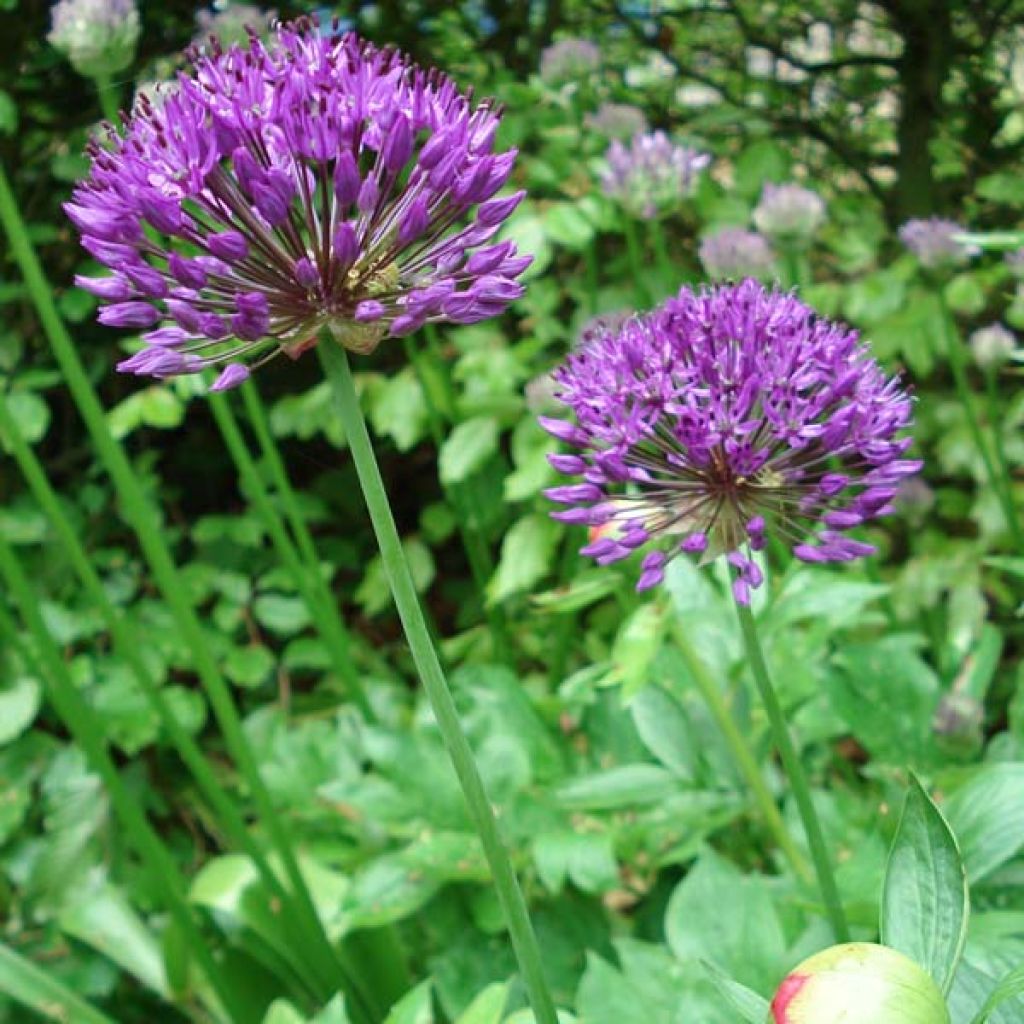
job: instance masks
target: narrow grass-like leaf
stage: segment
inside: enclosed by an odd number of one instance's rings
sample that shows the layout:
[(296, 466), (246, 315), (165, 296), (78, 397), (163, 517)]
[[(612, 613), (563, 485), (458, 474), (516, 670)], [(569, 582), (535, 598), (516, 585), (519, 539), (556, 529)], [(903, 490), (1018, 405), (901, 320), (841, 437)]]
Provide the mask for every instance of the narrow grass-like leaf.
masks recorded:
[(767, 1020), (770, 1007), (769, 1003), (758, 993), (730, 977), (727, 973), (709, 961), (702, 960), (701, 964), (720, 993), (735, 1011), (749, 1024), (763, 1024)]

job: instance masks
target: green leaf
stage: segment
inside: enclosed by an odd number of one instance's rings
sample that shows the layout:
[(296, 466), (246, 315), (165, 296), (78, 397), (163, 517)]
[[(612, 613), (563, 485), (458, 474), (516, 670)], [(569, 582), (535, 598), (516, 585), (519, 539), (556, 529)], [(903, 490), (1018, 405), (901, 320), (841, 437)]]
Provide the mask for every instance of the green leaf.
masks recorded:
[(1008, 762), (984, 765), (974, 772), (966, 783), (954, 792), (944, 805), (945, 815), (958, 839), (968, 877), (972, 883), (983, 879), (1009, 860), (1024, 846), (1024, 762)]
[[(28, 444), (34, 444), (44, 437), (51, 419), (48, 405), (37, 393), (26, 391), (16, 391), (4, 397), (8, 411), (17, 424), (20, 433)], [(0, 441), (4, 440), (2, 434), (0, 434)]]
[(969, 895), (966, 875), (955, 838), (942, 814), (913, 775), (891, 851), (883, 887), (880, 929), (882, 943), (905, 954), (928, 971), (945, 994), (950, 990), (966, 940), (969, 911)]
[(545, 515), (531, 514), (517, 521), (509, 530), (502, 543), (500, 560), (494, 574), (487, 587), (487, 600), (492, 604), (502, 601), (515, 594), (531, 589), (549, 571), (560, 535), (559, 525)]
[(497, 450), (499, 431), (497, 421), (488, 416), (477, 416), (458, 424), (442, 444), (439, 454), (439, 472), (442, 483), (448, 485), (464, 480), (483, 465)]
[(23, 733), (32, 723), (39, 709), (41, 701), (41, 687), (37, 680), (26, 676), (18, 676), (8, 685), (0, 689), (0, 746), (9, 743)]
[(568, 202), (555, 203), (545, 209), (543, 219), (544, 230), (551, 240), (572, 251), (582, 251), (594, 236), (594, 228), (577, 204)]
[(415, 371), (410, 365), (393, 375), (375, 377), (373, 385), (368, 388), (371, 399), (370, 416), (373, 428), (378, 435), (391, 437), (400, 452), (409, 451), (426, 433), (428, 425), (428, 417), (426, 401)]
[(1009, 1001), (1024, 996), (1024, 963), (1001, 979), (989, 996), (981, 1010), (971, 1024), (984, 1024), (998, 1007)]
[(280, 636), (290, 636), (308, 627), (311, 621), (311, 613), (301, 597), (276, 594), (267, 594), (257, 597), (253, 604), (253, 610), (256, 620), (263, 627)]
[(497, 982), (489, 985), (480, 992), (466, 1009), (457, 1019), (455, 1024), (500, 1024), (503, 1012), (508, 1001), (510, 984), (506, 982), (502, 983)]
[(390, 1010), (383, 1024), (433, 1024), (434, 1020), (431, 1001), (432, 981), (428, 978), (406, 993)]
[(703, 959), (701, 963), (711, 980), (725, 999), (748, 1024), (763, 1024), (768, 1018), (770, 1006), (767, 1000), (759, 994), (736, 981), (714, 964)]
[(664, 618), (667, 610), (661, 603), (645, 602), (629, 615), (616, 634), (611, 653), (612, 666), (608, 681), (621, 683), (623, 698), (628, 699), (649, 681), (652, 664), (662, 645), (665, 632)]
[(759, 196), (765, 183), (784, 181), (789, 175), (791, 160), (789, 153), (774, 141), (763, 139), (753, 143), (744, 150), (736, 161), (734, 175), (736, 191), (748, 199), (755, 200)]
[(12, 135), (16, 132), (18, 123), (18, 113), (17, 106), (10, 94), (4, 90), (0, 90), (0, 135)]
[(680, 792), (682, 788), (678, 778), (666, 769), (650, 763), (636, 763), (617, 767), (575, 777), (555, 789), (555, 797), (559, 805), (568, 810), (592, 811), (617, 809), (626, 807), (659, 803)]
[(699, 755), (688, 717), (677, 699), (660, 686), (652, 684), (641, 689), (628, 704), (639, 735), (644, 744), (659, 761), (683, 778), (693, 779), (696, 773)]
[(256, 688), (269, 677), (276, 664), (274, 656), (267, 647), (260, 645), (248, 645), (250, 646), (232, 648), (223, 661), (224, 672), (232, 683), (240, 687), (249, 688)]
[(533, 841), (533, 854), (538, 873), (545, 886), (553, 893), (560, 892), (568, 878), (583, 892), (604, 892), (613, 888), (620, 881), (610, 835), (598, 833), (580, 833), (568, 830), (541, 833)]
[(0, 991), (43, 1018), (63, 1024), (72, 1021), (76, 1024), (117, 1024), (114, 1020), (90, 1005), (54, 977), (51, 971), (45, 971), (4, 944), (0, 942)]

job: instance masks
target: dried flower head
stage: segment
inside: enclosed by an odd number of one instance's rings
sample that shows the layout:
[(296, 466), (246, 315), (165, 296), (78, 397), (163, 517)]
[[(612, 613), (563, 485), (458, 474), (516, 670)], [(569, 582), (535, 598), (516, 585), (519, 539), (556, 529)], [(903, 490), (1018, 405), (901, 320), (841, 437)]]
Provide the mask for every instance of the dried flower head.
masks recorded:
[(606, 194), (620, 202), (628, 211), (644, 219), (652, 219), (676, 206), (694, 190), (699, 172), (711, 162), (709, 155), (675, 143), (661, 130), (650, 134), (636, 134), (628, 146), (618, 139), (612, 142), (606, 154), (607, 168), (600, 181)]
[(211, 9), (198, 10), (195, 16), (197, 35), (194, 41), (198, 46), (207, 46), (210, 36), (215, 36), (222, 48), (235, 44), (246, 43), (249, 29), (263, 35), (276, 19), (276, 11), (263, 9), (253, 4), (237, 3), (220, 4)]
[(744, 603), (762, 576), (750, 553), (764, 547), (769, 530), (807, 562), (848, 561), (875, 551), (870, 545), (846, 536), (848, 530), (888, 512), (901, 481), (918, 470), (921, 463), (902, 458), (911, 440), (898, 435), (911, 421), (911, 401), (895, 380), (887, 378), (853, 330), (820, 318), (798, 299), (751, 281), (693, 291), (686, 287), (651, 313), (636, 316), (573, 354), (555, 374), (559, 399), (573, 412), (576, 422), (542, 417), (541, 426), (578, 452), (549, 456), (554, 468), (580, 481), (546, 491), (548, 498), (568, 507), (553, 514), (560, 521), (591, 526), (591, 539), (581, 552), (606, 565), (647, 547), (637, 588), (647, 589), (662, 581), (666, 563), (679, 552), (699, 553), (706, 561), (723, 553), (738, 572), (733, 592)]
[(705, 271), (710, 278), (721, 280), (736, 280), (748, 277), (763, 279), (771, 277), (775, 269), (775, 254), (768, 240), (758, 233), (741, 228), (722, 228), (704, 237), (699, 247), (698, 256)]
[(1013, 355), (1016, 349), (1016, 338), (1006, 327), (999, 323), (994, 323), (978, 329), (970, 334), (969, 345), (977, 365), (985, 369), (997, 368), (1007, 362)]
[(135, 0), (61, 0), (51, 9), (51, 29), (47, 37), (50, 43), (63, 54), (79, 74), (92, 78), (104, 78), (122, 71), (132, 63), (141, 29), (139, 15)]
[(980, 251), (977, 246), (964, 243), (958, 239), (966, 230), (963, 226), (954, 221), (937, 217), (912, 219), (904, 223), (899, 230), (900, 241), (917, 259), (924, 269), (941, 269), (963, 264)]
[(500, 114), (488, 100), (476, 105), (443, 74), (418, 68), (395, 51), (378, 49), (353, 35), (321, 33), (312, 21), (277, 27), (269, 47), (252, 38), (247, 47), (191, 53), (192, 75), (183, 75), (158, 107), (141, 96), (123, 130), (91, 145), (92, 172), (65, 207), (91, 254), (114, 271), (113, 276), (76, 281), (105, 301), (98, 318), (110, 326), (145, 329), (146, 348), (118, 366), (123, 371), (162, 377), (223, 365), (216, 387), (232, 387), (280, 351), (297, 357), (326, 327), (338, 343), (356, 352), (370, 353), (384, 337), (406, 335), (427, 322), (473, 323), (498, 314), (524, 291), (516, 279), (530, 262), (509, 242), (488, 244), (523, 195), (496, 196), (510, 175), (516, 151), (492, 152)]
[(811, 190), (793, 183), (778, 185), (769, 183), (764, 186), (760, 200), (753, 213), (753, 220), (759, 231), (768, 237), (786, 241), (798, 241), (810, 239), (825, 220), (826, 210), (824, 202), (818, 194)]
[(557, 86), (575, 83), (597, 69), (601, 62), (601, 51), (595, 44), (587, 40), (572, 38), (562, 40), (547, 47), (541, 52), (539, 71), (541, 79), (548, 85)]
[(646, 115), (642, 109), (634, 105), (610, 102), (605, 102), (600, 105), (596, 112), (587, 115), (585, 119), (586, 126), (591, 130), (612, 139), (629, 139), (636, 135), (646, 133), (649, 127)]

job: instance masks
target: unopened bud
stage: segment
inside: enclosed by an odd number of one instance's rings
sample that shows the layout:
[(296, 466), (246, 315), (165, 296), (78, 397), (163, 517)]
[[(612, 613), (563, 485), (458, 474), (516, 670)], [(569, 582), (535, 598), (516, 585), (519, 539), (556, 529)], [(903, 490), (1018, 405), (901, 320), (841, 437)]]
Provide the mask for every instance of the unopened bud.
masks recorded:
[(867, 943), (849, 943), (831, 947), (807, 959), (782, 981), (773, 999), (767, 1024), (950, 1024), (949, 1012), (939, 988), (925, 970), (905, 955), (885, 946)]

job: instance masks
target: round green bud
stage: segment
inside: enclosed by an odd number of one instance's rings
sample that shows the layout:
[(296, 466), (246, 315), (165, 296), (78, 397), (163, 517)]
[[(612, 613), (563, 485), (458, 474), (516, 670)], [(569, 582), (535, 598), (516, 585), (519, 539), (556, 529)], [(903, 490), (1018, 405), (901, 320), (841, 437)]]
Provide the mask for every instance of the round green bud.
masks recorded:
[(869, 943), (848, 943), (831, 947), (805, 960), (783, 980), (773, 998), (767, 1024), (950, 1024), (949, 1012), (939, 988), (925, 970), (905, 955), (887, 947)]

